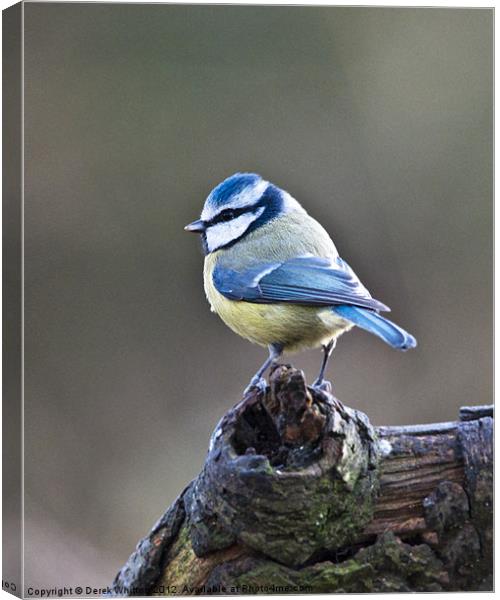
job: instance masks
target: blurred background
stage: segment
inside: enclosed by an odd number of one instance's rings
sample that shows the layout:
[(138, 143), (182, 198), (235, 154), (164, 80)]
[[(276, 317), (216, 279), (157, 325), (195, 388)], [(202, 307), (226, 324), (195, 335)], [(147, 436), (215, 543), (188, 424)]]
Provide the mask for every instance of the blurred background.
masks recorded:
[[(25, 349), (26, 585), (107, 586), (142, 536), (202, 466), (210, 434), (219, 418), (239, 399), (242, 390), (267, 353), (238, 337), (210, 312), (202, 287), (202, 256), (198, 240), (182, 231), (185, 224), (196, 218), (210, 189), (236, 170), (255, 171), (290, 192), (332, 233), (338, 248), (376, 298), (391, 306), (393, 319), (418, 337), (417, 350), (399, 354), (359, 329), (340, 339), (328, 372), (343, 403), (366, 412), (375, 425), (455, 420), (460, 406), (492, 402), (492, 10), (64, 4), (25, 4)], [(291, 357), (312, 381), (320, 364), (319, 350)]]

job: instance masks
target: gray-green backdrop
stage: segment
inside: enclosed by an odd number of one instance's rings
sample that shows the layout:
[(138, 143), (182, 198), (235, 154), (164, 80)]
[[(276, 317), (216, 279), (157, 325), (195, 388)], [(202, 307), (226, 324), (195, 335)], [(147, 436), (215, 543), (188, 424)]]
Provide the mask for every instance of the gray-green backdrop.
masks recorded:
[[(376, 297), (392, 307), (394, 319), (417, 336), (419, 348), (406, 354), (395, 352), (370, 335), (356, 331), (340, 339), (329, 372), (341, 401), (367, 413), (375, 425), (454, 420), (460, 405), (492, 401), (492, 10), (191, 6), (27, 3), (25, 7), (25, 351), (26, 585), (106, 585), (150, 526), (201, 467), (210, 434), (218, 419), (234, 403), (266, 352), (233, 335), (209, 310), (202, 289), (202, 257), (197, 239), (183, 232), (184, 224), (197, 217), (209, 189), (236, 170), (256, 171), (295, 195), (332, 234), (341, 253)], [(321, 359), (318, 351), (296, 355), (293, 360), (312, 379)]]

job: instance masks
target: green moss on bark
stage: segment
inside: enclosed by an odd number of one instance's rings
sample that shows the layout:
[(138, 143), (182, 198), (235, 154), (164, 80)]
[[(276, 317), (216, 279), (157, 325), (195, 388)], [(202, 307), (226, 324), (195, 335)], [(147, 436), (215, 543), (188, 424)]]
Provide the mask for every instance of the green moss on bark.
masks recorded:
[(207, 585), (234, 588), (240, 593), (250, 592), (259, 593), (300, 591), (304, 592), (321, 593), (341, 592), (440, 591), (446, 588), (448, 579), (442, 563), (426, 544), (413, 546), (404, 543), (392, 534), (386, 534), (379, 537), (375, 544), (357, 552), (354, 557), (337, 564), (327, 560), (301, 569), (293, 569), (269, 560), (247, 557), (216, 567), (207, 580)]

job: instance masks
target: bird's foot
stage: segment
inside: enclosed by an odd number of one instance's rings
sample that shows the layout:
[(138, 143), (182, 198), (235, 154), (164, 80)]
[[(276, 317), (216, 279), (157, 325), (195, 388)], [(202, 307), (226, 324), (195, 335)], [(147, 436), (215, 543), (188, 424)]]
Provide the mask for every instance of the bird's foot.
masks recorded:
[(313, 382), (312, 387), (313, 388), (326, 393), (331, 394), (332, 394), (332, 386), (331, 382), (324, 379), (318, 379)]
[(243, 395), (245, 397), (252, 394), (256, 391), (260, 394), (261, 393), (265, 393), (267, 386), (266, 380), (262, 377), (254, 376), (251, 380), (249, 384), (245, 389)]

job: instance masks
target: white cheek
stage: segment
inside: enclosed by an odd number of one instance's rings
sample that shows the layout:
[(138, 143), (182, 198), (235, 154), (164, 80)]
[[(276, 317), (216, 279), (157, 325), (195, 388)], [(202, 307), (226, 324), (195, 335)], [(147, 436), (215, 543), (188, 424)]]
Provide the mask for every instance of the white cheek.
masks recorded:
[(226, 222), (222, 222), (211, 226), (206, 230), (206, 238), (208, 249), (211, 252), (233, 241), (241, 236), (248, 228), (264, 211), (266, 207), (261, 207), (253, 213), (245, 213), (236, 218)]

